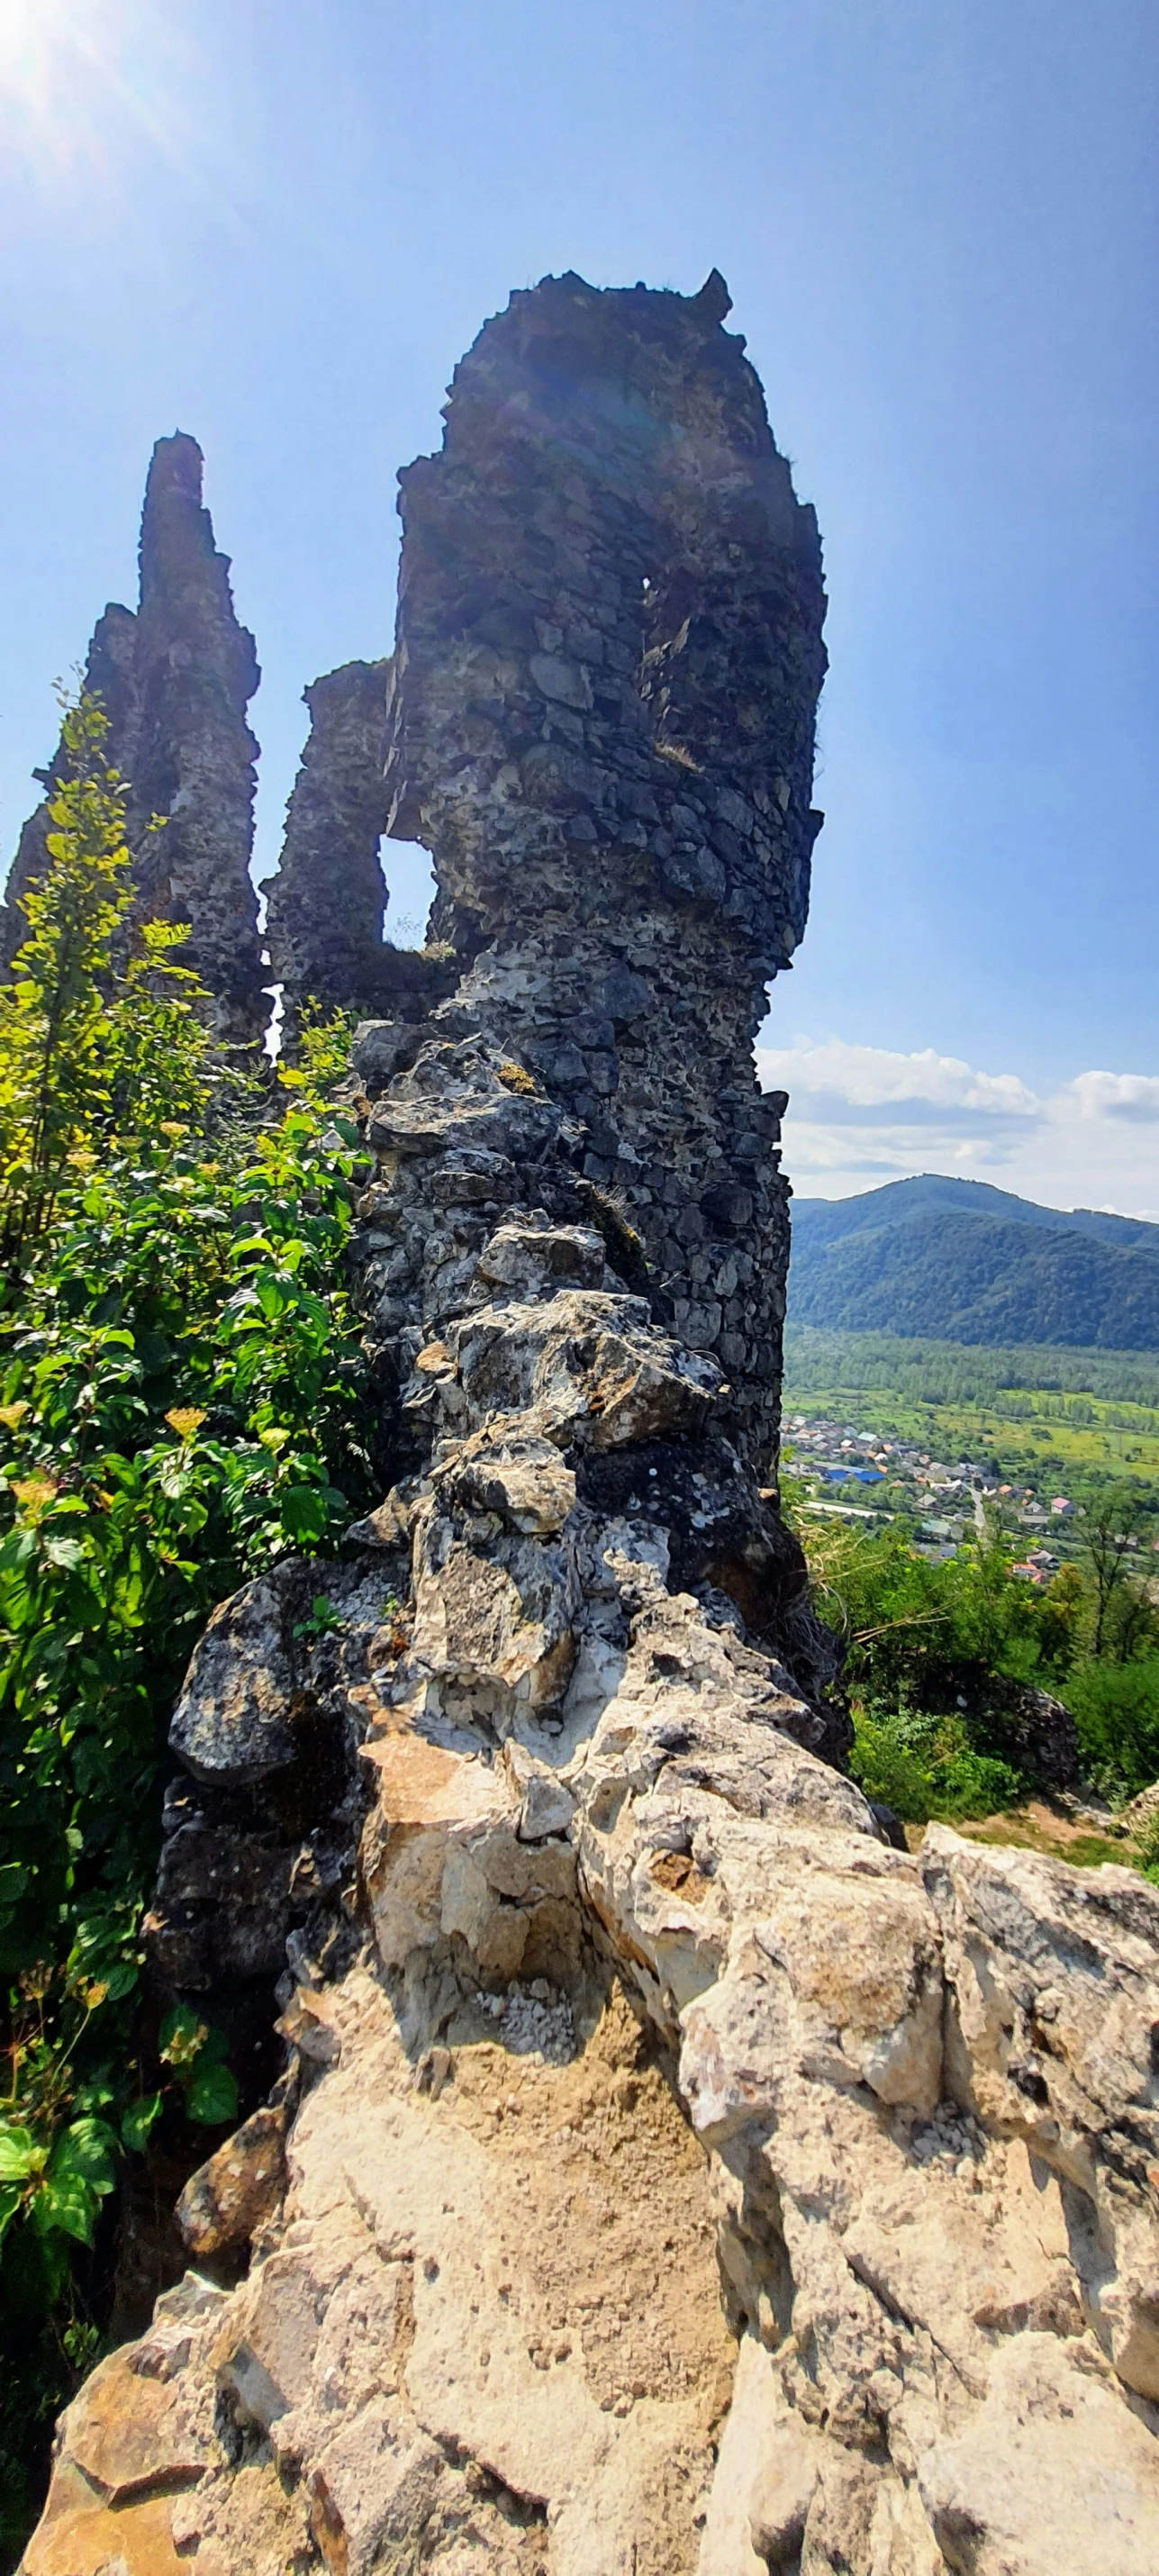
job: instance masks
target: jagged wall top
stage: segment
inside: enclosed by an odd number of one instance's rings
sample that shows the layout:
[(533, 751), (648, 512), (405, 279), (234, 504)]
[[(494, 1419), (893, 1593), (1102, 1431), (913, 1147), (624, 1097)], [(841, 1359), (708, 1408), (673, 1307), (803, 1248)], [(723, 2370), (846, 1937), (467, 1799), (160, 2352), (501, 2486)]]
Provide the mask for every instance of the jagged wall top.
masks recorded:
[(730, 298), (715, 270), (699, 295), (591, 288), (575, 274), (545, 280), (487, 323), (452, 379), (443, 449), (401, 476), (404, 540), (394, 692), (391, 831), (431, 843), (441, 884), (438, 925), (464, 953), (518, 921), (527, 858), (569, 849), (585, 890), (600, 850), (646, 851), (656, 889), (679, 907), (708, 907), (743, 931), (766, 975), (786, 960), (802, 935), (808, 902), (814, 710), (825, 666), (820, 551), (814, 510), (796, 501), (742, 338), (721, 328)]

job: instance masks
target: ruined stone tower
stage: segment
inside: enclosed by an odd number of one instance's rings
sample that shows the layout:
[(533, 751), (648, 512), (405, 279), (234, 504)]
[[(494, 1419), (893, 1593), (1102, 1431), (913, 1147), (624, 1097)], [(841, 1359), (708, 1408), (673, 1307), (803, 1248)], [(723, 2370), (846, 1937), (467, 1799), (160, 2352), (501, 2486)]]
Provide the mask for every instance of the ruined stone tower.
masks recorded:
[[(231, 1044), (260, 1039), (269, 1016), (255, 894), (250, 878), (257, 743), (246, 723), (246, 709), (260, 678), (253, 637), (235, 618), (227, 557), (216, 549), (210, 513), (202, 505), (202, 454), (194, 438), (179, 433), (156, 442), (148, 476), (140, 539), (140, 593), (137, 613), (112, 603), (98, 621), (86, 661), (85, 685), (100, 696), (109, 720), (108, 759), (129, 781), (127, 831), (140, 907), (144, 915), (192, 925), (182, 960), (200, 974), (214, 999), (219, 1034)], [(24, 826), (0, 923), (0, 961), (8, 964), (25, 934), (19, 898), (43, 870), (48, 798)], [(50, 795), (57, 773), (56, 760), (43, 776)], [(165, 818), (162, 832), (148, 828), (155, 814)]]
[(797, 503), (742, 339), (723, 330), (728, 293), (715, 271), (699, 295), (593, 289), (575, 275), (545, 280), (488, 323), (453, 378), (442, 451), (404, 472), (398, 635), (391, 675), (390, 832), (430, 848), (439, 888), (434, 921), (463, 964), (457, 1008), (503, 1040), (584, 1128), (584, 1171), (620, 1196), (649, 1253), (664, 1311), (685, 1341), (723, 1361), (749, 1456), (767, 1468), (775, 1454), (788, 1229), (786, 1185), (778, 1169), (780, 1099), (759, 1094), (752, 1052), (770, 978), (788, 963), (805, 927), (816, 816), (811, 807), (815, 707), (825, 668), (820, 549), (813, 510)]
[[(404, 476), (401, 611), (393, 665), (353, 664), (316, 685), (269, 935), (289, 996), (363, 1005), (344, 1096), (362, 1149), (349, 1272), (368, 1367), (363, 1429), (385, 1490), (329, 1558), (283, 1555), (211, 1613), (172, 1715), (163, 1852), (141, 1935), (153, 1997), (232, 2037), (250, 2116), (187, 2180), (175, 2215), (194, 2268), (135, 2280), (137, 2341), (105, 2355), (59, 2422), (50, 2494), (23, 2575), (368, 2576), (835, 2576), (1151, 2576), (1159, 2563), (1158, 1894), (1134, 1868), (1085, 1869), (930, 1826), (919, 1852), (840, 1768), (852, 1735), (796, 1542), (771, 1504), (788, 1229), (775, 1100), (758, 1094), (751, 1039), (806, 919), (823, 596), (813, 514), (797, 505), (716, 275), (694, 299), (548, 279), (487, 325), (454, 379), (443, 449)], [(194, 465), (168, 459), (139, 621), (110, 610), (93, 646), (139, 796), (169, 811), (205, 969), (245, 1015), (221, 942), (248, 843), (247, 641), (229, 626), (223, 568), (184, 589)], [(385, 814), (434, 853), (442, 947), (410, 958), (384, 946), (377, 840)]]
[[(131, 780), (130, 843), (143, 908), (193, 923), (188, 955), (215, 995), (223, 1035), (254, 1040), (269, 1017), (263, 986), (282, 984), (291, 1045), (303, 1000), (395, 1021), (413, 1051), (425, 1027), (495, 1036), (565, 1110), (584, 1176), (612, 1196), (644, 1243), (655, 1312), (728, 1375), (732, 1426), (758, 1473), (776, 1468), (789, 1194), (778, 1165), (780, 1096), (760, 1094), (752, 1054), (770, 979), (789, 963), (807, 916), (815, 812), (810, 808), (816, 703), (825, 667), (820, 549), (813, 510), (797, 502), (741, 338), (723, 328), (730, 299), (715, 271), (698, 295), (592, 288), (574, 274), (545, 280), (488, 323), (453, 377), (442, 450), (405, 471), (397, 641), (392, 660), (348, 663), (307, 690), (311, 731), (289, 806), (281, 867), (269, 884), (269, 963), (263, 963), (250, 873), (254, 752), (244, 713), (259, 674), (201, 498), (201, 451), (185, 436), (158, 442), (145, 495), (139, 612), (108, 608), (90, 647), (88, 675), (111, 715), (111, 755)], [(436, 951), (402, 952), (383, 941), (382, 831), (429, 848), (437, 878)], [(24, 830), (9, 902), (43, 863), (44, 806)]]
[(316, 680), (303, 694), (312, 723), (288, 807), (279, 871), (268, 882), (267, 934), (272, 975), (288, 996), (371, 1003), (375, 971), (382, 948), (386, 891), (377, 851), (386, 825), (385, 763), (387, 662), (353, 661)]

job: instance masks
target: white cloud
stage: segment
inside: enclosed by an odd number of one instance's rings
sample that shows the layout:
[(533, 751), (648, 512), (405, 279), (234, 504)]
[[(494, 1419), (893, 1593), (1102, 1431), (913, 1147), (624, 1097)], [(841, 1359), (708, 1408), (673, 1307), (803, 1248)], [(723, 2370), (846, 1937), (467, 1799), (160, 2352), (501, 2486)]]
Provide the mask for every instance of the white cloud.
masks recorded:
[(1082, 1117), (1110, 1117), (1142, 1123), (1159, 1122), (1159, 1077), (1113, 1073), (1092, 1070), (1077, 1077), (1069, 1087)]
[(1040, 1114), (1040, 1102), (1017, 1075), (989, 1075), (929, 1048), (910, 1055), (833, 1039), (825, 1044), (795, 1049), (758, 1048), (758, 1066), (763, 1089), (790, 1089), (797, 1113), (834, 1124), (865, 1124), (888, 1114), (890, 1125), (971, 1127), (983, 1122), (1024, 1122)]
[(791, 1103), (785, 1119), (785, 1163), (799, 1195), (839, 1196), (918, 1171), (940, 1170), (980, 1179), (1057, 1206), (1096, 1206), (1159, 1219), (1159, 1162), (1153, 1130), (1159, 1122), (1159, 1076), (1091, 1070), (1080, 1073), (1050, 1095), (1040, 1096), (1015, 1073), (987, 1073), (929, 1047), (909, 1054), (833, 1039), (820, 1044), (757, 1048), (761, 1087), (788, 1091)]

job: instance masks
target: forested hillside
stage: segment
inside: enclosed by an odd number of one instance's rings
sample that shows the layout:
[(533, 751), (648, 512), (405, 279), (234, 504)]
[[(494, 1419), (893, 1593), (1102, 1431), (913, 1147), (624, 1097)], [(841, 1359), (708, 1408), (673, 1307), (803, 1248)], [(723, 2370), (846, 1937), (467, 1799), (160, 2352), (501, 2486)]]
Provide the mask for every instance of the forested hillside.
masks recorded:
[(1159, 1348), (1159, 1226), (1096, 1212), (1048, 1210), (979, 1184), (925, 1176), (839, 1202), (799, 1200), (794, 1207), (789, 1312), (794, 1323), (847, 1331), (879, 1331), (987, 1346), (1027, 1343), (1091, 1349), (1148, 1350)]

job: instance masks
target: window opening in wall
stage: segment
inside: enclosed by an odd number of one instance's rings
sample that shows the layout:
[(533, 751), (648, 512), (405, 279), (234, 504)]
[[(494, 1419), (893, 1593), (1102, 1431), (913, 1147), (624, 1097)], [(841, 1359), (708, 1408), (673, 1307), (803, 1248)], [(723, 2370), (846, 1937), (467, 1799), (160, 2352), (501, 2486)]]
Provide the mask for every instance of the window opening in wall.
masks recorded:
[(429, 851), (419, 844), (381, 837), (378, 856), (388, 890), (384, 935), (388, 943), (400, 948), (421, 948), (426, 942), (428, 919), (437, 889)]
[(275, 1063), (281, 1052), (283, 1027), (285, 1015), (284, 1006), (284, 985), (279, 982), (262, 989), (271, 996), (272, 1007), (270, 1019), (265, 1032), (262, 1051)]

